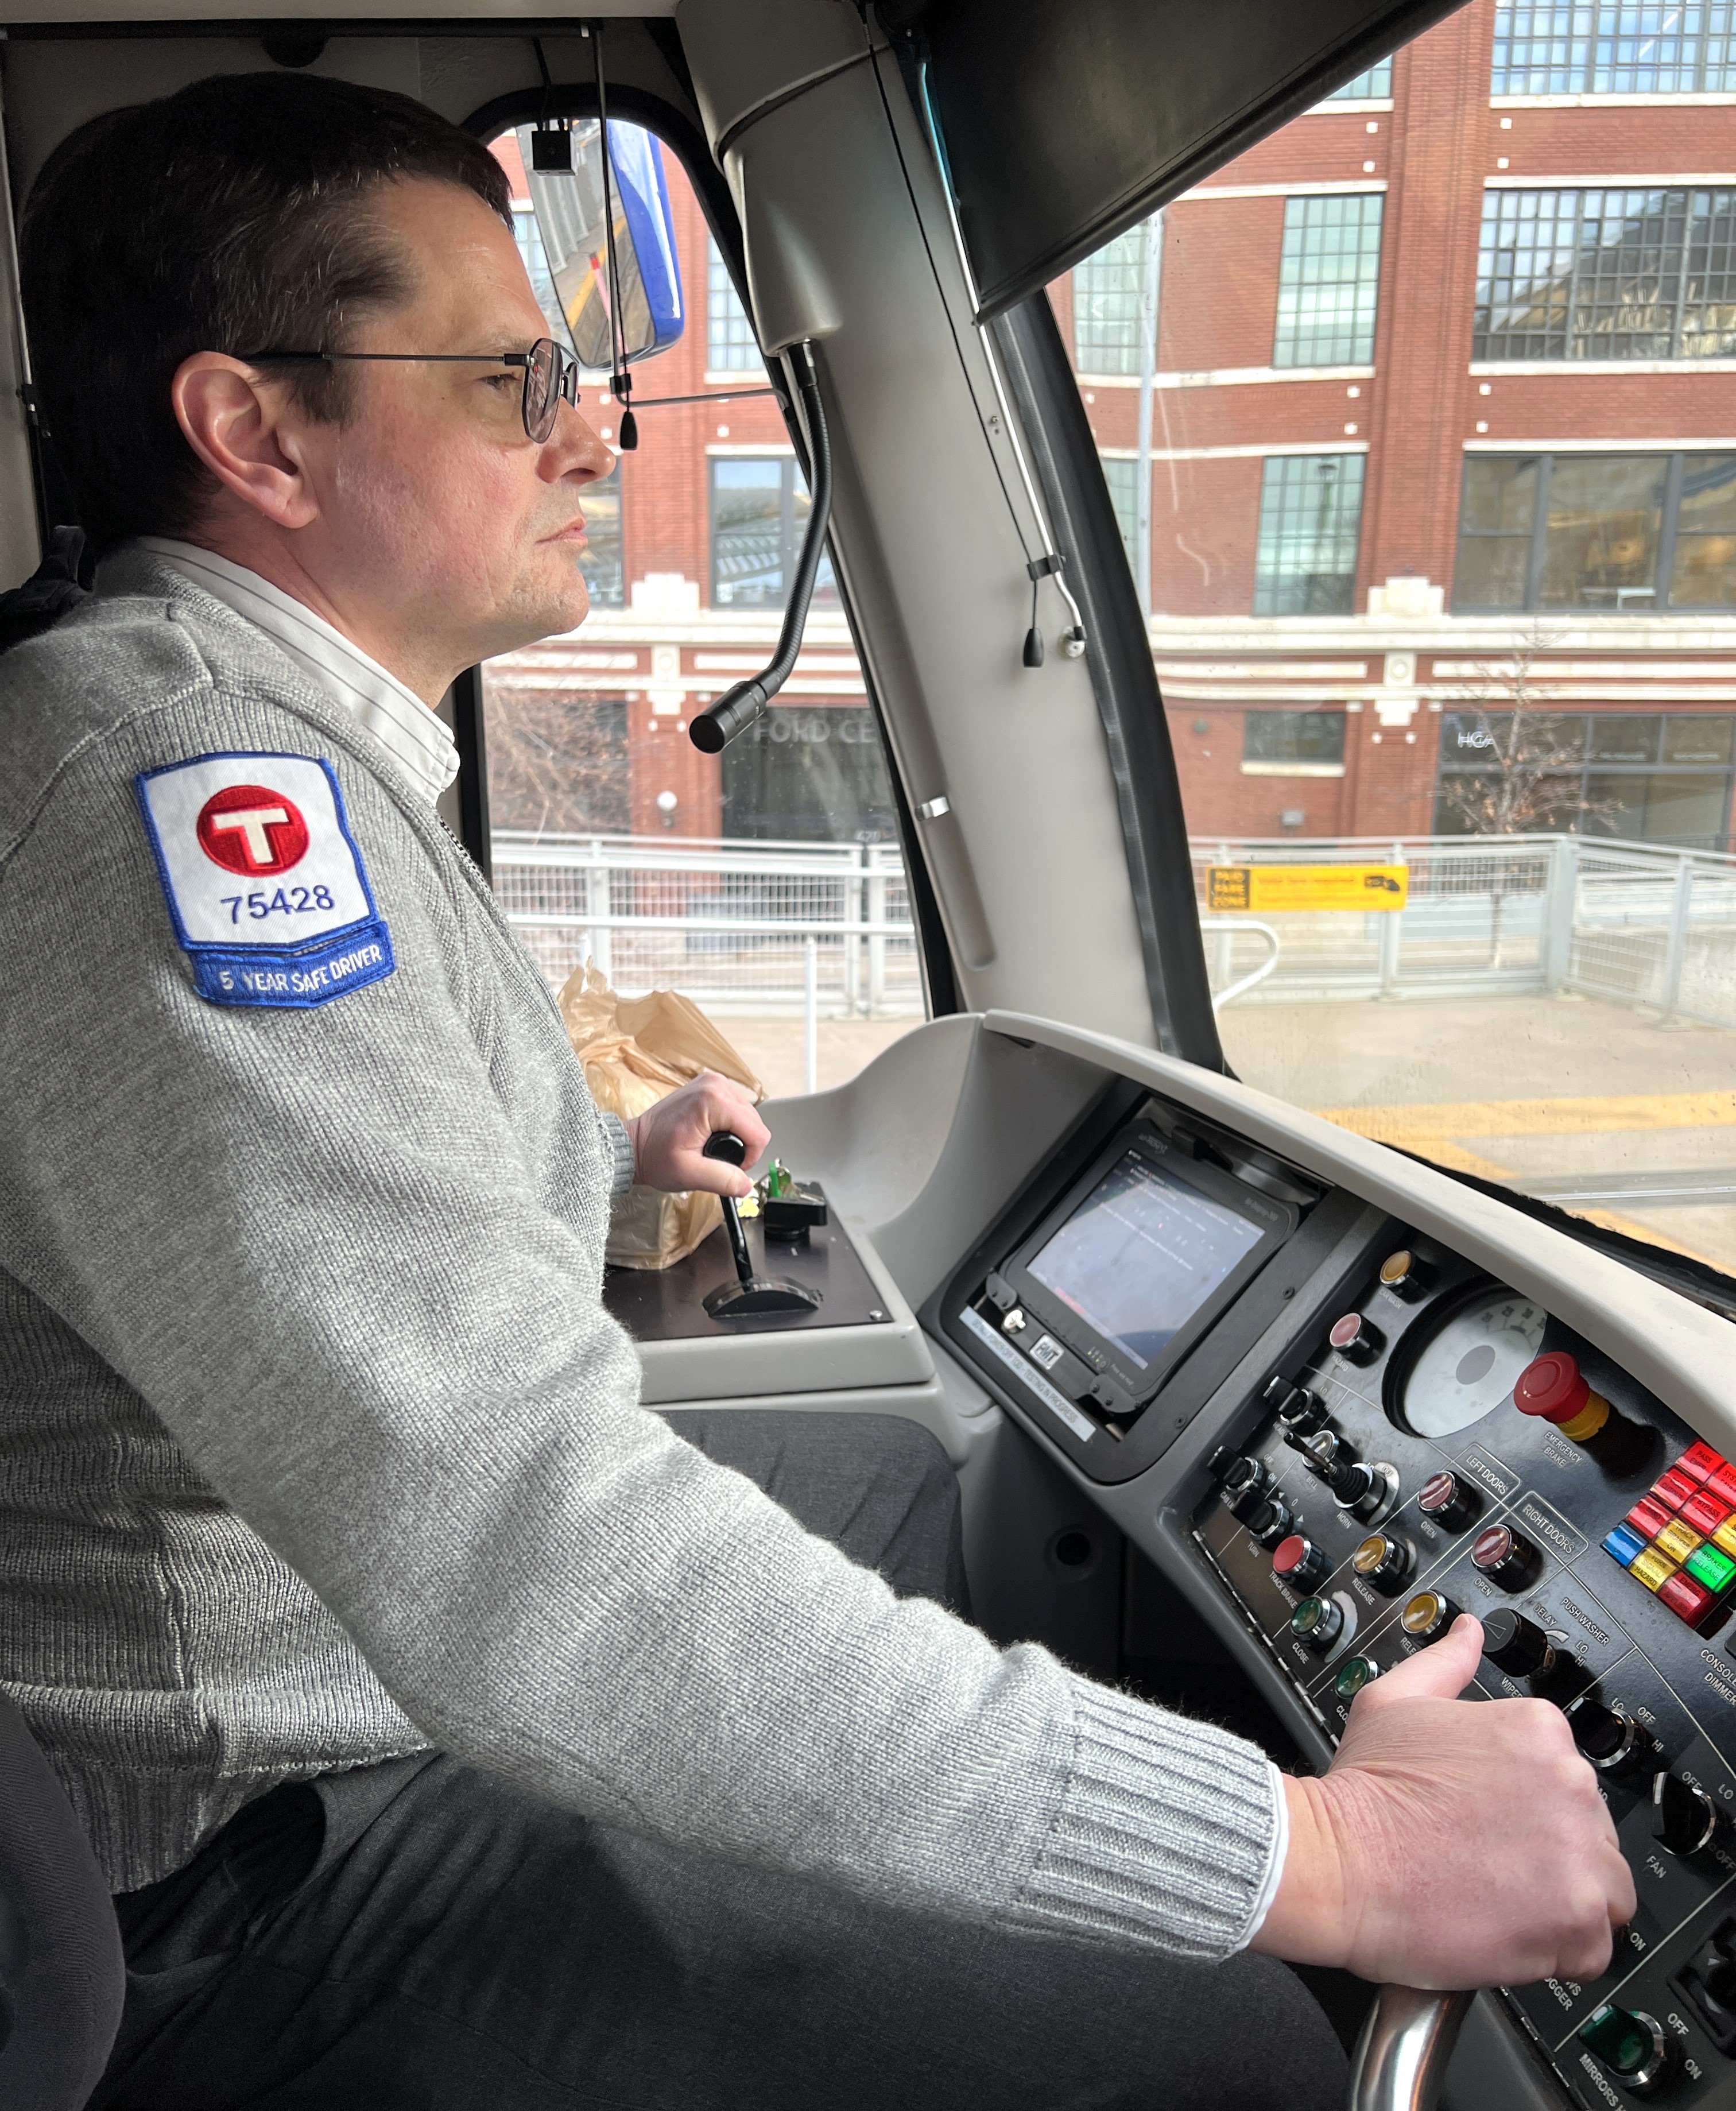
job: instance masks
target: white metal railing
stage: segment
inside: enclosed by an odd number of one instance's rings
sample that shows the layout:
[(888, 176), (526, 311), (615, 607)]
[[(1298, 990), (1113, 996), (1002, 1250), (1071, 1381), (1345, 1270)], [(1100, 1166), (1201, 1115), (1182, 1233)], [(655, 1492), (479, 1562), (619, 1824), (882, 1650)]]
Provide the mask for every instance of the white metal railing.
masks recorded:
[(500, 831), (492, 840), (495, 892), (555, 987), (587, 960), (625, 994), (673, 987), (717, 1015), (886, 1019), (922, 1015), (924, 1000), (900, 851), (895, 844), (837, 845), (634, 837), (533, 837)]
[[(1194, 838), (1191, 848), (1214, 1005), (1570, 990), (1720, 1026), (1736, 1028), (1736, 856), (1564, 835), (1268, 841)], [(923, 988), (898, 846), (714, 841), (673, 837), (533, 837), (501, 832), (493, 841), (496, 892), (555, 987), (589, 959), (624, 993), (677, 987), (717, 1015), (805, 1017), (811, 1065), (818, 1019), (920, 1017)], [(1207, 866), (1330, 863), (1401, 864), (1408, 873), (1404, 909), (1267, 912), (1260, 918), (1203, 911)]]
[[(1713, 1024), (1736, 1028), (1736, 856), (1562, 834), (1494, 838), (1412, 838), (1271, 842), (1195, 839), (1191, 845), (1199, 900), (1205, 901), (1205, 869), (1212, 865), (1403, 864), (1409, 874), (1403, 910), (1289, 912), (1278, 918), (1279, 958), (1256, 988), (1244, 978), (1237, 996), (1258, 1002), (1339, 997), (1482, 995), (1532, 990), (1571, 991)], [(1250, 919), (1220, 917), (1208, 958), (1212, 987), (1225, 996), (1253, 956), (1226, 923), (1255, 936)]]

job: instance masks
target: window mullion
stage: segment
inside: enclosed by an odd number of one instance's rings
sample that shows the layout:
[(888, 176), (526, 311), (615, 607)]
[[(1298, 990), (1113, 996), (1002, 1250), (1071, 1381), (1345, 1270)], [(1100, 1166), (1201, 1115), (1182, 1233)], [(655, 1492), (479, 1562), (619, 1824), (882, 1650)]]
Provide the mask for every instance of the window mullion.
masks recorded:
[(1545, 554), (1550, 486), (1553, 461), (1552, 455), (1539, 456), (1533, 528), (1524, 606), (1529, 611), (1539, 606), (1542, 576)]
[(1670, 606), (1675, 540), (1685, 462), (1684, 455), (1678, 452), (1670, 455), (1661, 520), (1657, 562), (1657, 585), (1653, 601), (1654, 611)]

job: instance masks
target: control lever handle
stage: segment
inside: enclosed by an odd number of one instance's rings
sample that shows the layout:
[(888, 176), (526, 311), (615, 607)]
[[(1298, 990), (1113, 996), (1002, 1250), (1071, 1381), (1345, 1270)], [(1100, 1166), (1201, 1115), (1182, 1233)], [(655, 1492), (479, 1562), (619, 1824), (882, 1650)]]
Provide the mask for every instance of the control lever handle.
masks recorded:
[(1396, 1985), (1380, 1986), (1352, 2058), (1348, 2111), (1434, 2111), (1447, 2066), (1471, 1999), (1470, 1992), (1432, 1993)]
[[(728, 1195), (719, 1197), (739, 1282), (745, 1287), (753, 1281), (754, 1269), (736, 1198)], [(727, 1130), (711, 1133), (702, 1149), (702, 1155), (740, 1168), (744, 1164), (747, 1150), (744, 1140), (734, 1133)]]
[[(756, 1276), (736, 1199), (724, 1195), (720, 1198), (737, 1279), (711, 1291), (702, 1301), (704, 1310), (714, 1320), (737, 1320), (767, 1314), (802, 1313), (817, 1310), (823, 1293), (787, 1278)], [(702, 1155), (739, 1167), (746, 1160), (746, 1146), (740, 1136), (726, 1130), (712, 1133), (702, 1147)]]

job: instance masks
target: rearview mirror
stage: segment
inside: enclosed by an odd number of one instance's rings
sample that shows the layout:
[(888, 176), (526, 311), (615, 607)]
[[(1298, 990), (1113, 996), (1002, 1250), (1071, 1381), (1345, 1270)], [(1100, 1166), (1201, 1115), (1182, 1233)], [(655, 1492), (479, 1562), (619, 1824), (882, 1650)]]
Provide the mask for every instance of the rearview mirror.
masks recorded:
[[(610, 343), (608, 249), (601, 125), (592, 119), (573, 121), (552, 143), (565, 139), (570, 148), (571, 168), (537, 167), (550, 156), (548, 132), (534, 146), (531, 125), (518, 127), (517, 137), (546, 266), (549, 282), (537, 288), (552, 325), (560, 317), (580, 365), (594, 371), (610, 371), (615, 364)], [(609, 125), (610, 191), (626, 360), (631, 363), (674, 344), (683, 332), (685, 312), (673, 224), (659, 141), (637, 125), (612, 121)]]

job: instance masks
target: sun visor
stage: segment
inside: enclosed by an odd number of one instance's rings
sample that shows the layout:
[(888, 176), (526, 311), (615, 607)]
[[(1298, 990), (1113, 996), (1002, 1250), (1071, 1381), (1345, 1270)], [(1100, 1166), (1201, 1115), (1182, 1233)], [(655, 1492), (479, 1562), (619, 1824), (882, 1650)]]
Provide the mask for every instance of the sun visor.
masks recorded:
[(877, 12), (889, 33), (913, 32), (945, 150), (985, 319), (1013, 305), (1457, 7), (1456, 0), (884, 0)]

